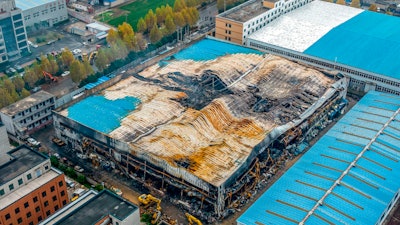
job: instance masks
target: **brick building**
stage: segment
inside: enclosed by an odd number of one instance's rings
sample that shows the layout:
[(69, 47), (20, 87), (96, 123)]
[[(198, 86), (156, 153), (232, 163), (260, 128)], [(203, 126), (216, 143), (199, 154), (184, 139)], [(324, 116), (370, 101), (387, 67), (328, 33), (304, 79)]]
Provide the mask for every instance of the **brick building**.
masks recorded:
[(37, 224), (41, 221), (49, 216), (69, 202), (65, 180), (63, 173), (51, 167), (49, 158), (36, 151), (33, 150), (23, 145), (6, 153), (2, 153), (0, 157), (0, 225), (15, 225), (19, 224), (30, 225)]

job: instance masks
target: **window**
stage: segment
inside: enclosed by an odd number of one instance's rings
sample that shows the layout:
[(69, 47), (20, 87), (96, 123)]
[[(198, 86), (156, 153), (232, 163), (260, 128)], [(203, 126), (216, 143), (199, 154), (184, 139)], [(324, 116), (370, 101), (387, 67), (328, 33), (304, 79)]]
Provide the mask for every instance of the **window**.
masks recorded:
[(8, 220), (10, 219), (10, 214), (9, 213), (5, 215), (5, 219)]
[(45, 190), (43, 193), (42, 191), (42, 197), (45, 197), (47, 194)]
[(50, 210), (48, 210), (47, 212), (46, 210), (46, 215), (49, 216), (50, 214)]
[(28, 208), (29, 207), (29, 203), (27, 202), (25, 202), (24, 205), (25, 208)]
[(64, 190), (60, 192), (61, 196), (65, 196), (65, 191)]
[(57, 204), (54, 208), (56, 212), (59, 208), (59, 207)]
[(32, 179), (32, 175), (30, 174), (28, 174), (27, 177), (28, 180)]
[(27, 218), (30, 218), (32, 216), (31, 212), (28, 212), (26, 215)]
[(67, 201), (65, 200), (63, 200), (62, 204), (65, 205), (67, 204)]
[(56, 201), (57, 199), (56, 195), (55, 197), (54, 195), (52, 198), (53, 201)]
[(55, 186), (53, 186), (50, 188), (51, 192), (54, 192), (55, 190)]
[(38, 205), (35, 209), (36, 212), (39, 212), (40, 211), (40, 207)]
[(34, 223), (32, 221), (28, 224), (30, 225), (34, 225)]
[(20, 185), (23, 184), (23, 179), (22, 178), (18, 180), (18, 184)]
[(21, 217), (17, 219), (18, 224), (21, 224), (22, 222), (22, 218)]
[(4, 195), (5, 193), (4, 189), (1, 189), (0, 192), (0, 196)]
[(10, 191), (14, 189), (14, 185), (12, 183), (11, 185), (10, 183), (9, 188)]
[(45, 165), (45, 170), (48, 170), (49, 166), (47, 165)]
[(42, 216), (39, 216), (38, 219), (39, 223), (42, 219)]
[(36, 195), (33, 199), (33, 201), (35, 204), (38, 200), (37, 196)]
[(15, 214), (17, 214), (21, 211), (20, 210), (18, 206), (15, 210)]
[(60, 181), (59, 183), (59, 187), (62, 187), (63, 185), (63, 181)]
[(49, 205), (48, 201), (45, 201), (44, 204), (45, 208), (46, 207)]

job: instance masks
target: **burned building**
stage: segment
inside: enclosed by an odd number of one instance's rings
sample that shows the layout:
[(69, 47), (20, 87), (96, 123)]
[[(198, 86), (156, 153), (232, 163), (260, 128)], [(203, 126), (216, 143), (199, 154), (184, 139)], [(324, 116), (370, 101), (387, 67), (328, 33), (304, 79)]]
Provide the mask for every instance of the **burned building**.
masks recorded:
[[(169, 58), (111, 86), (66, 108), (59, 109), (54, 112), (54, 123), (57, 136), (73, 148), (86, 154), (96, 152), (105, 156), (114, 161), (118, 168), (129, 177), (157, 190), (173, 194), (182, 201), (197, 199), (196, 203), (192, 204), (193, 208), (209, 209), (209, 218), (220, 218), (226, 215), (232, 207), (239, 205), (242, 198), (252, 191), (261, 177), (261, 173), (274, 166), (274, 162), (288, 150), (296, 152), (296, 143), (303, 141), (313, 130), (321, 126), (321, 121), (327, 120), (339, 109), (338, 105), (346, 94), (347, 83), (345, 79), (327, 75), (319, 71), (276, 56), (257, 53), (241, 53), (236, 50), (235, 54), (224, 54), (208, 60), (190, 60), (176, 56)], [(195, 48), (204, 43), (221, 51), (219, 45), (237, 46), (213, 40), (206, 39), (189, 48)]]

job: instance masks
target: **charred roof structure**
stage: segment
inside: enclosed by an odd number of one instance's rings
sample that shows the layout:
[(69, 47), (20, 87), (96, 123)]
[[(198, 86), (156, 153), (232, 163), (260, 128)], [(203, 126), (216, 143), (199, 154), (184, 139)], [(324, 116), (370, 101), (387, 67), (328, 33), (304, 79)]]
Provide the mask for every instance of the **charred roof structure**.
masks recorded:
[(320, 121), (334, 111), (346, 92), (347, 83), (345, 79), (328, 76), (321, 72), (273, 55), (247, 54), (239, 54), (221, 56), (208, 61), (178, 60), (172, 57), (116, 84), (67, 108), (57, 110), (54, 120), (57, 135), (73, 147), (87, 154), (95, 151), (112, 159), (126, 175), (151, 187), (170, 193), (176, 193), (184, 203), (186, 197), (191, 197), (192, 210), (198, 208), (209, 209), (208, 219), (226, 216), (230, 209), (237, 206), (259, 181), (261, 172), (270, 170), (276, 160), (285, 155), (285, 148), (306, 137), (310, 128), (314, 128)]

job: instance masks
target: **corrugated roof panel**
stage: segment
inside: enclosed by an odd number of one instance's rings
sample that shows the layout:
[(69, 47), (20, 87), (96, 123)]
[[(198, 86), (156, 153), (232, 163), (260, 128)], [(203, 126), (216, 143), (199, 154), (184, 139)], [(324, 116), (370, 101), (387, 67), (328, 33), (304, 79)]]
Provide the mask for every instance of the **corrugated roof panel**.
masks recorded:
[[(375, 224), (379, 219), (400, 186), (400, 174), (396, 171), (400, 171), (400, 122), (392, 120), (393, 115), (397, 120), (400, 115), (395, 115), (400, 107), (400, 97), (376, 92), (370, 92), (355, 106), (334, 126), (307, 152), (236, 221), (245, 224), (256, 224), (260, 222), (264, 224), (293, 224), (305, 220), (305, 224)], [(308, 211), (312, 213), (310, 217), (306, 218)], [(315, 204), (322, 200), (322, 204)], [(370, 145), (369, 149), (365, 145)], [(347, 168), (348, 172), (344, 173)], [(342, 174), (346, 174), (341, 178)]]

